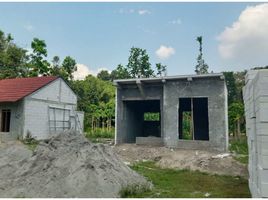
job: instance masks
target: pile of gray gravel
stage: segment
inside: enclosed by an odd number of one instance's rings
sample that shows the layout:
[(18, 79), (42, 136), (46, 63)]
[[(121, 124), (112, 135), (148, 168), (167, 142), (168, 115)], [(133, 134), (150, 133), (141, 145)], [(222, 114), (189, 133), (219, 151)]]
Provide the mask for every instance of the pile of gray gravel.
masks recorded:
[(125, 187), (133, 185), (141, 185), (150, 187), (150, 184), (141, 176), (126, 166), (116, 154), (111, 147), (107, 145), (90, 143), (83, 135), (76, 134), (72, 132), (65, 132), (46, 141), (41, 142), (34, 151), (33, 153), (21, 144), (15, 144), (4, 147), (0, 147), (0, 197), (92, 197), (118, 197), (120, 190)]

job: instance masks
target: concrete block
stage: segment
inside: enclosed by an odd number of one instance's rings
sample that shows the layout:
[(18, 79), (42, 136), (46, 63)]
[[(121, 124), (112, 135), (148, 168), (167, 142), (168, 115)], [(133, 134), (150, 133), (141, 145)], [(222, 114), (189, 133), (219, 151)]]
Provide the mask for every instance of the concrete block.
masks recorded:
[(164, 145), (163, 140), (163, 139), (159, 137), (154, 137), (151, 136), (147, 137), (136, 137), (136, 144), (138, 145), (142, 145), (157, 146), (162, 146)]
[(268, 136), (268, 123), (258, 123), (256, 126), (256, 134), (262, 136)]
[(259, 159), (255, 161), (258, 161), (258, 165), (262, 168), (264, 169), (268, 169), (268, 155), (264, 155), (258, 154), (258, 158), (256, 159)]

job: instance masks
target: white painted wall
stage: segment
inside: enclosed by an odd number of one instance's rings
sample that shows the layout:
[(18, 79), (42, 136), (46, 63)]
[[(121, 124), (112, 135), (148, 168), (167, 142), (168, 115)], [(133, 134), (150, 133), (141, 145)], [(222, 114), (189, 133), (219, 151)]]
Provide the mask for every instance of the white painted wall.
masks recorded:
[(49, 107), (55, 107), (60, 108), (69, 109), (71, 116), (76, 116), (77, 98), (76, 96), (69, 86), (60, 78), (59, 78), (46, 86), (35, 92), (31, 95), (23, 99), (25, 100), (24, 109), (24, 116), (25, 120), (23, 132), (24, 138), (29, 131), (32, 136), (38, 139), (45, 139), (50, 137), (56, 133), (49, 131)]
[(73, 91), (71, 89), (61, 78), (58, 78), (58, 79), (52, 82), (39, 90), (35, 92), (31, 95), (29, 97), (36, 99), (48, 100), (50, 101), (68, 103), (73, 104), (77, 104), (77, 97)]
[(75, 112), (76, 105), (65, 104), (61, 102), (41, 101), (37, 99), (30, 98), (26, 100), (25, 101), (25, 113), (24, 136), (26, 136), (27, 132), (30, 132), (32, 136), (38, 139), (45, 139), (52, 136), (53, 132), (51, 133), (50, 134), (49, 125), (49, 114), (48, 116), (49, 110), (49, 106), (68, 109), (71, 110), (71, 114)]

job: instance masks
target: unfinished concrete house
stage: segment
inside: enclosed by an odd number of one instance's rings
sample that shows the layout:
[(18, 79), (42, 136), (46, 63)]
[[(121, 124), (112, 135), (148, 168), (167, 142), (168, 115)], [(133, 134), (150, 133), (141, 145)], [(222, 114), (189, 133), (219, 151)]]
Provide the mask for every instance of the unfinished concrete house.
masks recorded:
[(67, 129), (73, 129), (83, 133), (83, 121), (84, 113), (76, 111), (77, 103), (77, 96), (61, 77), (34, 77), (32, 78), (21, 78), (0, 80), (0, 136), (2, 140), (24, 137), (28, 134), (37, 139), (44, 139), (48, 138), (54, 134)]
[(122, 80), (115, 80), (114, 82), (117, 88), (116, 95), (116, 127), (115, 144), (126, 143), (131, 143), (153, 145), (164, 145), (168, 147), (191, 149), (199, 149), (214, 150), (223, 152), (227, 150), (228, 144), (227, 90), (223, 74), (208, 74), (204, 75), (173, 76), (154, 78), (126, 79)]
[(243, 89), (243, 95), (245, 107), (246, 127), (246, 131), (247, 135), (249, 156), (248, 162), (249, 180), (249, 187), (253, 198), (257, 198), (268, 197), (268, 86), (268, 69), (265, 70), (250, 70), (246, 75), (245, 81), (246, 85)]

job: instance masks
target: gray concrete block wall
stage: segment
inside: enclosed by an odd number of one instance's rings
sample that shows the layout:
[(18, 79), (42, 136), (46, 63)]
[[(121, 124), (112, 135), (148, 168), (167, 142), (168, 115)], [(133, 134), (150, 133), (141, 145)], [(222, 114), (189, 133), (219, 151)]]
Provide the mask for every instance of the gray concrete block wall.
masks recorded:
[(167, 146), (174, 147), (181, 147), (182, 143), (178, 139), (178, 128), (179, 124), (178, 120), (179, 98), (191, 97), (192, 98), (204, 97), (208, 98), (209, 137), (209, 141), (199, 141), (195, 143), (191, 141), (182, 141), (185, 143), (190, 143), (187, 145), (183, 145), (184, 147), (195, 148), (207, 146), (207, 149), (211, 149), (219, 151), (227, 151), (228, 137), (228, 129), (226, 123), (226, 117), (227, 113), (226, 104), (227, 99), (226, 96), (225, 81), (221, 79), (217, 78), (218, 79), (199, 79), (191, 81), (168, 81), (164, 86), (164, 103), (163, 107), (164, 123), (164, 141)]
[[(222, 77), (222, 75), (215, 75), (212, 77), (199, 76), (197, 78), (169, 79), (150, 82), (143, 83), (144, 97), (138, 87), (136, 81), (126, 80), (127, 82), (122, 81), (122, 85), (120, 82), (116, 82), (117, 86), (116, 95), (116, 125), (115, 144), (128, 143), (129, 134), (133, 134), (134, 128), (138, 123), (133, 123), (134, 119), (132, 119), (132, 111), (127, 109), (124, 103), (129, 100), (147, 100), (156, 99), (160, 100), (161, 124), (161, 137), (165, 146), (178, 148), (199, 149), (214, 150), (222, 152), (227, 151), (228, 145), (228, 141), (227, 92), (225, 81)], [(209, 141), (197, 141), (179, 140), (178, 133), (179, 122), (178, 118), (179, 98), (184, 98), (186, 97), (195, 98), (200, 97), (204, 97), (208, 98), (209, 136)], [(138, 110), (133, 111), (138, 113)]]
[(252, 70), (247, 73), (246, 78), (246, 84), (243, 90), (243, 94), (245, 106), (246, 130), (248, 139), (249, 157), (249, 162), (248, 166), (249, 174), (249, 187), (253, 198), (254, 197), (268, 197), (268, 86), (268, 70)]

